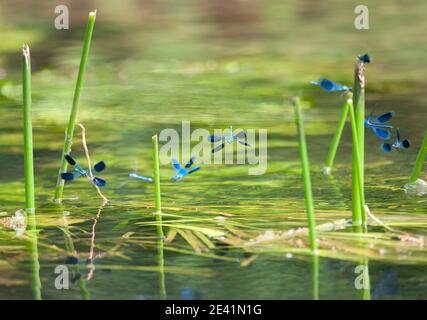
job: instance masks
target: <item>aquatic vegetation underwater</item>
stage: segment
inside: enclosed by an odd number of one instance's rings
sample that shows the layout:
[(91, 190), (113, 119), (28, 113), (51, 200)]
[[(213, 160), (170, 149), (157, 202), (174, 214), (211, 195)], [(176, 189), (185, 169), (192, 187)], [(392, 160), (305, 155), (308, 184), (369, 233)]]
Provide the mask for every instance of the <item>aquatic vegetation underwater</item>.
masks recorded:
[[(338, 298), (366, 299), (425, 297), (426, 236), (425, 193), (407, 191), (422, 188), (422, 169), (427, 149), (427, 135), (420, 141), (426, 127), (413, 119), (426, 114), (407, 111), (392, 101), (407, 102), (413, 91), (402, 97), (394, 91), (403, 87), (400, 81), (383, 84), (375, 63), (392, 64), (377, 53), (374, 60), (367, 54), (357, 56), (352, 88), (323, 78), (316, 83), (322, 91), (307, 82), (327, 71), (342, 84), (351, 79), (351, 62), (357, 54), (352, 45), (340, 54), (346, 62), (330, 68), (325, 55), (310, 67), (298, 63), (284, 73), (289, 63), (280, 58), (263, 54), (209, 59), (202, 56), (204, 47), (184, 48), (172, 41), (173, 51), (181, 52), (192, 51), (193, 59), (161, 60), (173, 35), (165, 33), (144, 49), (158, 58), (145, 63), (135, 56), (112, 65), (101, 51), (94, 27), (96, 13), (90, 13), (78, 72), (63, 76), (53, 71), (34, 69), (31, 89), (29, 61), (23, 51), (23, 101), (9, 92), (22, 84), (1, 85), (0, 114), (5, 120), (0, 127), (2, 168), (0, 180), (0, 298), (71, 299), (129, 298), (134, 299), (300, 298), (307, 299)], [(181, 119), (190, 121), (200, 128), (229, 128), (229, 133), (204, 137), (210, 156), (231, 154), (227, 147), (240, 144), (244, 152), (259, 151), (259, 143), (250, 143), (246, 128), (268, 129), (268, 171), (262, 175), (247, 175), (248, 164), (206, 164), (199, 157), (171, 156), (167, 165), (161, 162), (159, 151), (165, 141), (157, 137), (164, 128), (179, 128)], [(364, 117), (373, 100), (379, 100), (381, 109), (397, 111)], [(68, 290), (58, 290), (58, 276), (67, 269), (70, 281)], [(59, 111), (56, 104), (65, 96), (72, 102), (68, 125), (65, 118), (68, 107)], [(103, 160), (92, 166), (86, 136), (90, 138), (90, 152)], [(85, 126), (81, 131), (82, 145), (74, 131), (79, 119)], [(70, 51), (72, 69), (76, 67), (77, 48)], [(362, 287), (356, 285), (359, 273), (364, 275)], [(410, 102), (423, 107), (425, 102), (421, 98)], [(34, 128), (34, 162), (32, 156), (32, 123)], [(208, 49), (224, 45), (213, 40)], [(51, 94), (55, 80), (61, 89)], [(129, 165), (136, 161), (144, 165), (138, 169)], [(233, 160), (242, 151), (231, 150)], [(231, 124), (245, 130), (233, 132)], [(365, 67), (369, 63), (370, 70), (365, 80)], [(25, 149), (20, 142), (23, 135), (25, 139)], [(24, 153), (25, 163), (18, 161)], [(399, 127), (405, 135), (401, 140)], [(75, 91), (71, 91), (76, 76)]]

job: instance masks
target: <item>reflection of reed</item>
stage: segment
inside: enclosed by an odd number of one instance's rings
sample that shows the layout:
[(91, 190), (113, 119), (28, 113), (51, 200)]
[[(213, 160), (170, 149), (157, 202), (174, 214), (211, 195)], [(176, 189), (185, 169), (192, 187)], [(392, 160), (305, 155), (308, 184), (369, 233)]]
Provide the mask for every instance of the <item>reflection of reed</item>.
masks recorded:
[[(59, 207), (61, 211), (62, 211), (64, 223), (64, 227), (60, 229), (63, 231), (64, 235), (64, 240), (66, 249), (68, 256), (77, 257), (77, 252), (74, 245), (71, 232), (70, 232), (68, 227), (67, 216), (61, 205), (60, 207)], [(83, 301), (84, 300), (89, 300), (90, 298), (90, 294), (86, 287), (86, 280), (81, 277), (80, 275), (78, 285), (80, 289)], [(77, 274), (80, 274), (79, 270), (80, 268), (78, 264), (77, 265), (72, 267)]]
[(327, 181), (328, 179), (328, 185), (331, 187), (327, 190), (333, 194), (328, 198), (336, 200), (336, 202), (334, 205), (335, 208), (340, 208), (337, 206), (341, 205), (342, 210), (346, 210), (348, 204), (344, 201), (345, 197), (339, 184), (339, 183), (335, 177), (331, 174), (327, 175), (326, 174)]
[(88, 270), (87, 281), (91, 280), (96, 269), (94, 262), (93, 264), (94, 258), (95, 241), (96, 233), (96, 228), (97, 222), (99, 218), (103, 208), (105, 205), (105, 201), (100, 207), (98, 210), (97, 214), (92, 227), (92, 231), (91, 242), (88, 260)]
[[(363, 286), (361, 289), (361, 299), (366, 300), (371, 300), (370, 286), (369, 265), (369, 261), (367, 257), (363, 255), (361, 255), (359, 261), (359, 265), (363, 266)], [(368, 245), (368, 243), (363, 244), (363, 235), (367, 233), (368, 232), (366, 224), (365, 226), (358, 226), (353, 225), (353, 231), (360, 234), (359, 241), (359, 245), (363, 247)], [(369, 210), (366, 205), (363, 210)]]
[(319, 298), (319, 256), (317, 255), (312, 255), (312, 284), (313, 300), (318, 300)]
[(361, 262), (362, 265), (364, 266), (366, 274), (365, 280), (367, 283), (366, 282), (366, 286), (363, 287), (362, 292), (362, 299), (365, 300), (371, 300), (371, 292), (370, 288), (371, 286), (370, 282), (369, 269), (369, 261), (367, 257), (362, 257)]
[(165, 281), (164, 270), (164, 252), (163, 248), (164, 244), (164, 236), (162, 226), (162, 218), (160, 214), (156, 214), (157, 227), (156, 225), (157, 230), (157, 234), (158, 238), (157, 243), (158, 254), (157, 254), (159, 269), (159, 293), (160, 299), (165, 299), (166, 297)]
[(34, 299), (38, 300), (42, 300), (41, 292), (40, 269), (38, 250), (38, 244), (36, 223), (36, 219), (35, 214), (28, 214), (27, 218), (28, 220), (28, 230), (27, 228), (29, 239), (30, 265), (31, 271), (31, 279), (33, 295)]

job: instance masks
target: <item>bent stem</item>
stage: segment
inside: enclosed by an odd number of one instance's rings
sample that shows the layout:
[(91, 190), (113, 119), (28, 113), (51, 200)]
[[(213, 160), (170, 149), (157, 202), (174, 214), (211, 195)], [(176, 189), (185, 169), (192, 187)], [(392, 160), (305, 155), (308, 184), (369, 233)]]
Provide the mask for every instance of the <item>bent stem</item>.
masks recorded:
[(427, 131), (426, 131), (421, 145), (419, 149), (414, 167), (414, 168), (411, 175), (410, 182), (415, 182), (419, 177), (421, 173), (426, 156), (427, 152)]
[(61, 157), (61, 163), (57, 180), (54, 198), (54, 203), (61, 203), (64, 186), (64, 181), (61, 177), (61, 173), (66, 172), (67, 168), (67, 163), (63, 155), (70, 153), (72, 145), (72, 141), (74, 133), (74, 128), (76, 123), (78, 110), (78, 106), (81, 90), (83, 84), (89, 52), (96, 16), (96, 10), (89, 13), (88, 22), (83, 46), (79, 69), (76, 85), (74, 93), (72, 106), (67, 129), (63, 150)]
[(341, 110), (340, 116), (334, 136), (331, 143), (328, 155), (323, 172), (325, 174), (330, 174), (334, 161), (338, 146), (341, 139), (342, 133), (344, 129), (345, 123), (347, 118), (349, 107), (347, 101), (346, 101), (343, 106)]
[[(90, 157), (89, 152), (87, 145), (86, 138), (86, 131), (84, 126), (82, 125), (84, 124), (78, 124), (82, 130), (82, 145), (84, 149), (86, 159), (88, 167), (89, 176), (92, 181), (94, 177), (93, 176)], [(108, 198), (105, 197), (98, 186), (94, 184), (95, 189), (96, 187), (97, 192), (103, 200), (103, 205), (104, 205), (109, 201)]]
[(23, 94), (23, 108), (24, 142), (24, 157), (25, 191), (25, 196), (26, 214), (35, 214), (35, 202), (34, 179), (33, 154), (32, 118), (31, 111), (31, 71), (30, 50), (28, 45), (24, 44), (22, 49), (23, 55), (22, 72)]
[(295, 118), (299, 139), (299, 145), (303, 178), (304, 182), (304, 186), (305, 202), (308, 222), (309, 234), (310, 247), (313, 254), (317, 254), (317, 245), (315, 227), (314, 209), (312, 191), (310, 173), (309, 163), (306, 142), (303, 123), (301, 109), (301, 101), (299, 97), (294, 97), (295, 114)]

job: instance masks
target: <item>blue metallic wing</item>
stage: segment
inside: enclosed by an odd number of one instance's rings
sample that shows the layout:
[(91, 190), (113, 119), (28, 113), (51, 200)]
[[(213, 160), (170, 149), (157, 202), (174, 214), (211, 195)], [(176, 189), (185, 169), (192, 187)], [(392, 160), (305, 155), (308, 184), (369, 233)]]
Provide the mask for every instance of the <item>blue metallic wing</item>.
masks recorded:
[(223, 139), (223, 137), (221, 136), (215, 135), (211, 135), (208, 137), (208, 141), (211, 142), (215, 142), (222, 141)]
[(380, 138), (384, 140), (389, 140), (391, 138), (391, 134), (390, 131), (383, 129), (375, 127), (371, 127), (374, 133)]
[(337, 91), (349, 91), (351, 88), (341, 84), (333, 82), (333, 81), (323, 78), (316, 82), (312, 82), (312, 84), (314, 84), (318, 85), (323, 89), (326, 91), (330, 92)]
[(176, 172), (178, 173), (182, 168), (179, 162), (174, 158), (173, 157), (172, 162), (173, 166)]
[(76, 166), (76, 161), (68, 154), (67, 153), (64, 157), (69, 164), (74, 166), (75, 164)]
[(100, 178), (96, 177), (95, 177), (92, 179), (92, 183), (97, 186), (100, 187), (105, 187), (105, 186), (107, 182), (104, 180)]
[(375, 122), (382, 123), (384, 123), (390, 120), (394, 117), (395, 113), (393, 112), (388, 112), (386, 113), (385, 113), (381, 115), (376, 118)]
[(247, 137), (245, 132), (243, 131), (238, 132), (236, 135), (234, 135), (235, 140), (236, 139), (246, 139), (246, 137)]
[(96, 172), (100, 172), (106, 168), (105, 162), (103, 161), (102, 161), (98, 162), (98, 163), (94, 165), (94, 171)]
[(176, 182), (182, 179), (182, 176), (180, 175), (176, 175), (170, 179), (174, 182)]
[(248, 143), (244, 141), (238, 140), (239, 143), (248, 147), (250, 147), (250, 143), (249, 145)]
[(392, 146), (388, 143), (383, 143), (381, 146), (381, 150), (384, 152), (388, 153), (391, 152), (392, 148)]
[(199, 166), (195, 167), (189, 170), (188, 173), (189, 174), (194, 173), (192, 172), (198, 171), (201, 167), (202, 166)]
[(71, 172), (66, 172), (68, 173), (61, 173), (61, 178), (64, 180), (70, 181), (75, 179), (75, 174)]
[(191, 167), (193, 164), (195, 159), (196, 158), (192, 156), (188, 162), (185, 166), (186, 169), (187, 167), (187, 169)]
[(218, 151), (222, 150), (223, 147), (224, 149), (225, 143), (223, 143), (217, 146), (212, 149), (212, 153), (214, 153)]
[(321, 79), (319, 82), (320, 87), (325, 90), (328, 91), (336, 91), (338, 87), (336, 83), (327, 79)]
[(153, 182), (153, 179), (150, 177), (142, 176), (135, 173), (131, 173), (130, 172), (129, 177), (141, 180), (148, 182)]

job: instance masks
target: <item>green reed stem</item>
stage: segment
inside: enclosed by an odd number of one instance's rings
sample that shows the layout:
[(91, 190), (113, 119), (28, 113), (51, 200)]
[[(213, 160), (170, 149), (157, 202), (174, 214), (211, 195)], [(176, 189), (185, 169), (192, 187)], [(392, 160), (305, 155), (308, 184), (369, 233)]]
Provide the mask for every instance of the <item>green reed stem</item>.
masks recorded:
[(161, 213), (161, 199), (160, 180), (159, 167), (158, 146), (158, 139), (157, 135), (153, 135), (155, 136), (152, 136), (153, 150), (154, 179), (155, 191), (155, 205), (156, 213)]
[(33, 154), (32, 120), (31, 109), (31, 71), (30, 50), (26, 43), (23, 47), (22, 82), (23, 80), (23, 108), (24, 130), (24, 161), (25, 183), (25, 196), (26, 214), (35, 214), (35, 202), (34, 179)]
[(426, 131), (421, 145), (419, 149), (414, 168), (411, 175), (410, 182), (415, 182), (419, 177), (423, 167), (427, 152), (427, 131)]
[(67, 170), (67, 162), (63, 156), (71, 151), (73, 135), (74, 135), (74, 129), (77, 119), (78, 107), (81, 90), (83, 85), (85, 72), (88, 59), (89, 51), (92, 38), (93, 32), (96, 16), (96, 10), (89, 13), (88, 21), (82, 52), (80, 63), (79, 70), (74, 93), (72, 106), (67, 129), (66, 134), (63, 150), (61, 157), (61, 163), (58, 176), (57, 181), (54, 197), (54, 201), (57, 203), (61, 203), (64, 186), (64, 181), (59, 174)]
[(158, 135), (152, 136), (153, 152), (154, 179), (155, 193), (155, 204), (156, 216), (155, 214), (157, 224), (156, 226), (158, 239), (157, 246), (158, 253), (157, 254), (159, 269), (159, 293), (160, 299), (166, 299), (165, 279), (164, 270), (164, 254), (163, 243), (164, 235), (162, 227), (161, 202), (160, 174), (159, 172), (160, 170), (159, 168)]
[(305, 202), (308, 222), (309, 233), (310, 247), (313, 253), (317, 253), (317, 244), (316, 239), (315, 224), (314, 209), (310, 173), (310, 169), (305, 136), (301, 108), (301, 101), (299, 97), (294, 98), (295, 108), (295, 118), (299, 139), (299, 143), (301, 162), (304, 185)]
[[(365, 63), (358, 61), (355, 68), (354, 84), (353, 89), (353, 102), (357, 135), (357, 146), (354, 140), (353, 145), (352, 176), (353, 177), (352, 182), (352, 222), (355, 226), (363, 224), (366, 221), (362, 201), (364, 197), (364, 134), (365, 130), (364, 126), (365, 114)], [(359, 152), (359, 157), (357, 157), (356, 152), (358, 146)], [(360, 174), (358, 172), (358, 165), (359, 167)], [(360, 179), (356, 178), (360, 175)]]
[(323, 171), (325, 174), (329, 174), (332, 168), (335, 157), (339, 143), (341, 139), (342, 133), (343, 132), (349, 109), (347, 101), (346, 101), (343, 106), (341, 110), (340, 116), (334, 136), (332, 141), (330, 147), (327, 159)]
[[(355, 164), (356, 173), (355, 177), (357, 180), (357, 185), (359, 196), (360, 201), (360, 205), (363, 211), (364, 212), (365, 197), (362, 186), (363, 186), (362, 166), (362, 162), (360, 150), (360, 145), (358, 139), (356, 124), (357, 125), (353, 104), (351, 98), (347, 99), (347, 104), (349, 108), (351, 127), (352, 131), (353, 149), (355, 156), (358, 160)], [(362, 222), (365, 222), (366, 218), (364, 213), (362, 215)]]

